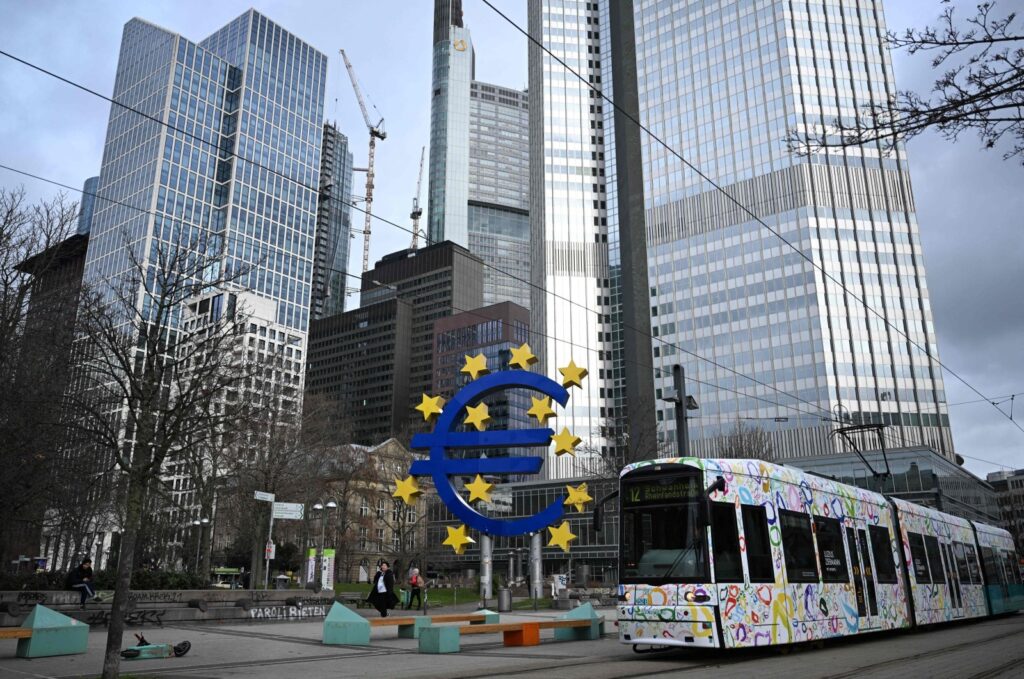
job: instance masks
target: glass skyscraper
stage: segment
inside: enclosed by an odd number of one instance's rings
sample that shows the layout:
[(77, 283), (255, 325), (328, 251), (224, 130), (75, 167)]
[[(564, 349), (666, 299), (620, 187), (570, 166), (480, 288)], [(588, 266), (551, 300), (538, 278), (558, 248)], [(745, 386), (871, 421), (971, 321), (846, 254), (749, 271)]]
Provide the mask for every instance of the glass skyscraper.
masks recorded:
[(93, 215), (95, 211), (95, 198), (99, 183), (99, 176), (87, 178), (83, 185), (79, 216), (77, 224), (76, 233), (80, 235), (89, 234), (91, 230)]
[(344, 308), (351, 235), (351, 210), (353, 174), (353, 157), (347, 137), (339, 131), (335, 125), (328, 123), (323, 126), (323, 143), (318, 206), (311, 302), (311, 317), (315, 319), (342, 313)]
[(113, 94), (114, 99), (168, 125), (141, 116), (128, 108), (112, 106), (97, 193), (111, 199), (95, 207), (85, 272), (85, 280), (114, 280), (130, 271), (129, 247), (147, 260), (157, 245), (200, 247), (219, 257), (225, 270), (247, 272), (236, 284), (270, 303), (269, 319), (304, 348), (308, 322), (322, 138), (323, 102), (328, 58), (252, 9), (198, 44), (137, 17), (125, 25)]
[[(634, 0), (640, 120), (658, 137), (723, 187), (721, 192), (699, 177), (649, 134), (642, 136), (652, 315), (658, 341), (654, 348), (658, 392), (671, 386), (670, 366), (684, 364), (690, 385), (701, 409), (690, 425), (693, 453), (714, 455), (717, 437), (743, 425), (762, 429), (772, 437), (775, 457), (796, 457), (837, 450), (826, 434), (836, 426), (828, 420), (889, 425), (887, 447), (925, 444), (952, 458), (952, 444), (927, 287), (905, 150), (888, 157), (875, 145), (798, 157), (786, 149), (787, 131), (813, 130), (839, 117), (852, 119), (865, 104), (884, 102), (896, 91), (887, 50), (881, 0), (761, 1)], [(743, 205), (835, 279), (829, 279), (735, 203)], [(688, 350), (785, 392), (781, 394), (679, 350)], [(658, 413), (668, 441), (674, 441), (671, 408)], [(885, 316), (889, 324), (867, 310), (857, 297)], [(874, 438), (861, 447), (878, 447)]]

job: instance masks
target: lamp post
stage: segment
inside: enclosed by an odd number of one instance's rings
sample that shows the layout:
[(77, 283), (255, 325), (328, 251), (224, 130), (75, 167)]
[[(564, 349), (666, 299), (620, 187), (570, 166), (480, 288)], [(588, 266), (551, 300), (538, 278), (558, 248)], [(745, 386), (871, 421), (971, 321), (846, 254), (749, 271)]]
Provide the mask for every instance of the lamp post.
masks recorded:
[(318, 545), (316, 565), (316, 574), (317, 592), (321, 591), (323, 586), (323, 572), (324, 549), (325, 533), (327, 517), (327, 510), (333, 509), (337, 509), (338, 505), (335, 500), (331, 499), (325, 503), (317, 502), (312, 507), (313, 511), (317, 512), (321, 512), (321, 533)]
[(211, 522), (208, 518), (202, 517), (204, 518), (192, 520), (192, 525), (199, 529), (196, 538), (196, 550), (195, 571), (196, 575), (199, 575), (199, 559), (203, 528)]
[(662, 401), (674, 403), (677, 446), (677, 455), (684, 456), (689, 455), (689, 442), (687, 410), (696, 410), (700, 407), (694, 397), (686, 395), (685, 384), (685, 374), (682, 366), (678, 364), (672, 367), (673, 385), (672, 391), (667, 389)]

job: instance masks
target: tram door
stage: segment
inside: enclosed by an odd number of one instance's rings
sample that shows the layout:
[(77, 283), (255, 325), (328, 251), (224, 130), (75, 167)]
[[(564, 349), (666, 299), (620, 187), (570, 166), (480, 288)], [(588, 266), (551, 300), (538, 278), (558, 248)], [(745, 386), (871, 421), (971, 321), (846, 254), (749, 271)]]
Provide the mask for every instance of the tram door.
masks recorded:
[(846, 527), (846, 534), (852, 569), (858, 616), (865, 622), (859, 626), (863, 629), (870, 629), (876, 626), (874, 619), (878, 614), (874, 575), (868, 548), (866, 530), (861, 528), (855, 530), (851, 527)]
[(953, 613), (953, 618), (962, 618), (964, 614), (962, 599), (962, 592), (958, 574), (951, 544), (940, 542), (940, 551), (946, 576), (946, 581), (948, 589), (948, 594)]

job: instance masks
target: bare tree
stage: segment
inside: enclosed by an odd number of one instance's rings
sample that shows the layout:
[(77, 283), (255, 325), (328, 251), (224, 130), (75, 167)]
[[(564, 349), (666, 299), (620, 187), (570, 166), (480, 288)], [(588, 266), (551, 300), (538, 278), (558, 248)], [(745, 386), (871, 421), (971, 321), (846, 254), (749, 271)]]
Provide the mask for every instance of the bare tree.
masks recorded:
[(716, 443), (716, 456), (721, 458), (742, 459), (754, 459), (769, 462), (774, 461), (774, 448), (769, 434), (762, 427), (747, 425), (738, 421), (731, 432), (722, 436)]
[[(146, 523), (155, 488), (182, 441), (195, 442), (236, 425), (217, 405), (245, 379), (244, 363), (233, 349), (245, 320), (233, 306), (233, 280), (244, 272), (221, 273), (219, 252), (212, 251), (206, 241), (184, 242), (174, 247), (155, 240), (142, 246), (126, 242), (124, 250), (130, 263), (125, 273), (100, 292), (91, 292), (81, 307), (77, 360), (71, 390), (78, 434), (93, 448), (96, 461), (119, 473), (122, 490), (121, 538), (103, 671), (104, 679), (118, 676), (124, 619), (138, 539)], [(211, 310), (190, 317), (187, 310), (194, 300), (220, 294), (219, 314)]]
[(828, 148), (843, 148), (877, 142), (890, 152), (895, 145), (934, 127), (949, 141), (956, 141), (962, 132), (975, 131), (985, 148), (993, 148), (1004, 138), (1011, 141), (1003, 159), (1024, 155), (1024, 35), (1016, 25), (1017, 13), (995, 14), (995, 2), (980, 2), (973, 16), (960, 23), (949, 0), (941, 0), (945, 6), (935, 25), (918, 30), (909, 27), (903, 33), (889, 32), (885, 41), (891, 49), (905, 49), (909, 54), (932, 53), (932, 69), (945, 68), (935, 81), (930, 96), (901, 89), (888, 98), (865, 105), (855, 119), (839, 118), (813, 132), (791, 131), (787, 140), (791, 149), (799, 153), (812, 153)]

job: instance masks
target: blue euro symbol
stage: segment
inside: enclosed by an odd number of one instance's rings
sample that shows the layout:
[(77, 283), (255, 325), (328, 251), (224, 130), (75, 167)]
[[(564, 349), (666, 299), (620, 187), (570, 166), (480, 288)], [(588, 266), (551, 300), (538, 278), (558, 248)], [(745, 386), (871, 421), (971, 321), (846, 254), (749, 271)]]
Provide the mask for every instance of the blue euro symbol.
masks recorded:
[(471, 528), (490, 535), (511, 536), (540, 531), (563, 516), (563, 496), (535, 515), (515, 520), (492, 519), (474, 510), (456, 490), (449, 475), (502, 474), (533, 474), (539, 472), (544, 460), (536, 456), (460, 459), (447, 459), (446, 449), (463, 448), (519, 447), (548, 446), (554, 433), (550, 428), (469, 432), (455, 432), (456, 418), (464, 412), (467, 406), (492, 393), (509, 388), (525, 388), (542, 393), (564, 407), (570, 397), (567, 390), (546, 376), (522, 370), (506, 370), (482, 376), (466, 385), (446, 404), (435, 425), (433, 432), (414, 435), (410, 444), (413, 449), (430, 449), (429, 459), (415, 461), (409, 470), (413, 476), (432, 476), (439, 496), (451, 512)]

